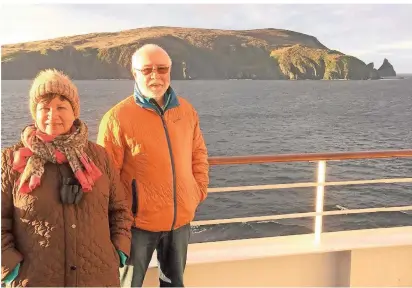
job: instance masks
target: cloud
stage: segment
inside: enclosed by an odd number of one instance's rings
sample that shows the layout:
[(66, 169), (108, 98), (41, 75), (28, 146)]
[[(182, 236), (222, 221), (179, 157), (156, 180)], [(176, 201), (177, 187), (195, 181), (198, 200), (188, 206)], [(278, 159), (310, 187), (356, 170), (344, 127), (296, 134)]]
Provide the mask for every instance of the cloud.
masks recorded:
[[(400, 56), (405, 52), (409, 54), (411, 53), (409, 52), (412, 48), (412, 41), (398, 41), (400, 42), (396, 42), (387, 44), (380, 44), (374, 47), (371, 47), (371, 49), (368, 49), (350, 50), (345, 53), (351, 55), (361, 58), (369, 55), (384, 56)], [(403, 50), (407, 50), (408, 51), (403, 51)]]
[(372, 50), (351, 50), (346, 53), (347, 54), (359, 57), (364, 56), (362, 55), (373, 54), (377, 52), (378, 51)]
[(58, 37), (96, 32), (107, 32), (120, 30), (129, 22), (112, 15), (101, 15), (93, 13), (87, 13), (88, 11), (80, 9), (76, 9), (72, 6), (62, 5), (4, 5), (1, 10), (1, 40), (2, 44), (24, 42), (48, 39)]
[(378, 53), (383, 56), (387, 56), (396, 55), (394, 53), (390, 52), (380, 52), (382, 53)]
[(408, 41), (404, 41), (396, 42), (388, 44), (384, 44), (378, 45), (377, 50), (407, 50), (411, 49), (412, 51), (412, 40)]

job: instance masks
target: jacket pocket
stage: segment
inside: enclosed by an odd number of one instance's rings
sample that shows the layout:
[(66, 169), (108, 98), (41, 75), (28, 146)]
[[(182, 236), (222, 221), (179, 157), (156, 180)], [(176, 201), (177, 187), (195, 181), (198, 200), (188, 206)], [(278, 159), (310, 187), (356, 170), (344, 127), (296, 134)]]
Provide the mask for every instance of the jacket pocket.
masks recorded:
[(138, 213), (138, 189), (136, 181), (136, 179), (133, 179), (131, 184), (132, 190), (132, 211), (134, 218), (136, 218)]

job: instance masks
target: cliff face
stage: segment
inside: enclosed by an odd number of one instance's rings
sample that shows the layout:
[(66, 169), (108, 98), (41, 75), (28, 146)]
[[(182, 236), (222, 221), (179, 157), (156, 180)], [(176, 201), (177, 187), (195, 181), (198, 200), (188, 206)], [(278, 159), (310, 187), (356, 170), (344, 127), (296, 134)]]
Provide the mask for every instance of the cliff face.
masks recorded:
[(295, 46), (274, 50), (272, 51), (271, 55), (277, 62), (283, 75), (287, 79), (309, 79), (318, 80), (322, 79), (326, 80), (337, 79), (346, 79), (350, 80), (359, 79), (370, 79), (370, 68), (363, 62), (355, 57), (349, 56), (334, 50), (310, 48), (299, 45), (293, 45)]
[(2, 78), (5, 79), (33, 79), (40, 69), (55, 68), (62, 70), (75, 79), (101, 79), (124, 78), (128, 78), (130, 73), (126, 68), (111, 59), (104, 59), (97, 49), (78, 50), (71, 46), (66, 46), (58, 50), (49, 49), (41, 52), (35, 51), (26, 52), (20, 51), (13, 54), (9, 59), (6, 55), (4, 62), (2, 58)]
[(99, 33), (52, 39), (50, 40), (8, 45), (2, 46), (2, 79), (32, 79), (40, 69), (55, 68), (65, 71), (74, 79), (131, 79), (130, 66), (131, 56), (137, 48), (146, 43), (159, 44), (167, 50), (173, 60), (172, 71), (172, 79), (367, 79), (370, 71), (362, 61), (335, 51), (329, 50), (313, 36), (285, 30), (271, 29), (245, 30), (241, 31), (161, 27), (154, 27), (123, 31), (118, 33)]

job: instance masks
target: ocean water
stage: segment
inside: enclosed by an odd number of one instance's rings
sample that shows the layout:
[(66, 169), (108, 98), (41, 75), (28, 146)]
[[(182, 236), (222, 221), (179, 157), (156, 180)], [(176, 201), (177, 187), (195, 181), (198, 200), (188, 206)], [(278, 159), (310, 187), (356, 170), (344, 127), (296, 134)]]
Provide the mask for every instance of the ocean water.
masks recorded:
[[(179, 95), (187, 98), (197, 109), (210, 156), (234, 156), (245, 155), (406, 149), (412, 149), (412, 77), (401, 80), (352, 81), (173, 81), (172, 85)], [(197, 211), (196, 220), (244, 217), (315, 211), (315, 188), (273, 190), (220, 193), (211, 193)], [(316, 177), (316, 163), (275, 163), (254, 165), (237, 165), (210, 167), (210, 187), (216, 187), (306, 182), (314, 181)], [(412, 205), (412, 183), (398, 184), (339, 186), (325, 188), (325, 210)], [(259, 222), (193, 227), (192, 242), (198, 242), (307, 233), (312, 232), (314, 225), (313, 217), (265, 222)], [(100, 119), (109, 108), (132, 93), (133, 82), (126, 80), (103, 80), (99, 81), (75, 81), (81, 96), (81, 117), (89, 126), (91, 140), (95, 140)], [(400, 177), (412, 177), (412, 159), (382, 159), (376, 160), (338, 161), (327, 163), (327, 181), (355, 180)], [(6, 81), (2, 80), (1, 137), (2, 149), (18, 141), (21, 130), (31, 121), (28, 105), (28, 95), (30, 81)], [(408, 212), (374, 213), (355, 215), (328, 216), (324, 218), (324, 231), (412, 225), (412, 212)]]

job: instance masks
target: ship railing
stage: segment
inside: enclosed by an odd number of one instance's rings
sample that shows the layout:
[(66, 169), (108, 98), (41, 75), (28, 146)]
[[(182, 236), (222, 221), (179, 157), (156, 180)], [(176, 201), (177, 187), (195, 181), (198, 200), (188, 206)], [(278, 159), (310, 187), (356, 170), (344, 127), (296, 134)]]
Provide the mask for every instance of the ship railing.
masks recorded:
[(308, 182), (279, 184), (226, 187), (209, 188), (207, 193), (213, 193), (234, 192), (268, 190), (292, 188), (302, 188), (313, 187), (316, 194), (316, 208), (314, 212), (296, 213), (249, 217), (193, 221), (192, 225), (198, 226), (235, 223), (241, 223), (263, 221), (271, 221), (283, 219), (314, 217), (314, 241), (318, 243), (321, 239), (323, 224), (323, 216), (384, 212), (408, 211), (412, 210), (412, 205), (391, 207), (374, 207), (358, 209), (351, 209), (324, 211), (325, 187), (330, 186), (360, 185), (371, 184), (412, 183), (412, 178), (391, 178), (364, 180), (342, 181), (326, 181), (326, 166), (328, 161), (358, 160), (373, 159), (396, 158), (412, 158), (412, 150), (391, 150), (387, 151), (340, 152), (336, 153), (315, 153), (248, 156), (214, 157), (209, 157), (209, 163), (211, 166), (226, 165), (237, 165), (271, 163), (312, 162), (316, 164), (317, 173), (316, 182)]

